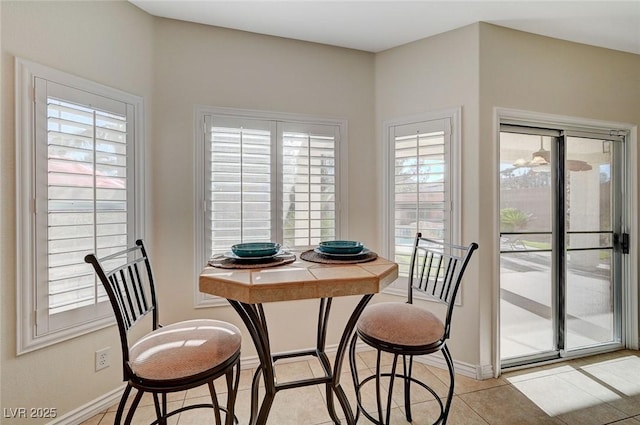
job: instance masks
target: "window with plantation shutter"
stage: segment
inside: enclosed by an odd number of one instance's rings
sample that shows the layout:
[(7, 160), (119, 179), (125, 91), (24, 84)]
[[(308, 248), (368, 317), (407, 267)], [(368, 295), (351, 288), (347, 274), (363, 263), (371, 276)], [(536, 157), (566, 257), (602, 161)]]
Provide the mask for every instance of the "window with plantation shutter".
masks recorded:
[[(52, 96), (47, 96), (47, 124), (48, 129), (47, 152), (47, 228), (48, 308), (46, 314), (52, 315), (106, 301), (106, 293), (98, 286), (92, 270), (82, 259), (87, 252), (105, 253), (126, 248), (127, 240), (127, 119), (126, 110), (119, 113), (106, 112), (67, 102)], [(44, 184), (36, 186), (44, 188)]]
[(231, 245), (247, 240), (258, 242), (272, 240), (272, 214), (274, 195), (272, 184), (272, 138), (271, 123), (257, 120), (241, 120), (208, 116), (204, 118), (206, 125), (207, 152), (206, 161), (208, 188), (205, 193), (206, 205), (205, 229), (209, 237), (211, 253), (219, 253), (229, 249)]
[[(196, 232), (198, 257), (195, 266), (197, 273), (211, 256), (228, 252), (234, 243), (272, 241), (281, 243), (285, 248), (302, 249), (317, 245), (320, 241), (338, 238), (346, 231), (346, 219), (340, 211), (347, 190), (341, 185), (340, 158), (346, 151), (346, 122), (274, 113), (201, 107), (197, 112), (201, 147), (198, 154), (196, 171), (198, 214)], [(213, 297), (207, 297), (196, 291), (196, 305), (207, 305)]]
[[(23, 122), (32, 121), (33, 133), (25, 131), (20, 140), (22, 161), (19, 179), (24, 192), (18, 206), (20, 215), (28, 214), (23, 220), (22, 234), (28, 238), (21, 251), (20, 308), (23, 312), (34, 311), (35, 315), (25, 314), (21, 333), (22, 349), (26, 351), (104, 326), (112, 322), (112, 315), (106, 294), (90, 265), (84, 262), (84, 256), (91, 252), (101, 256), (120, 250), (133, 243), (140, 221), (140, 192), (135, 173), (136, 108), (142, 109), (139, 98), (28, 62), (19, 62), (20, 69), (34, 74), (26, 81), (21, 81), (26, 90), (31, 82), (33, 97), (21, 112)], [(30, 315), (35, 322), (28, 324)]]
[(447, 111), (442, 113), (404, 119), (385, 123), (386, 164), (385, 217), (386, 228), (385, 230), (387, 255), (398, 263), (400, 279), (386, 291), (406, 293), (405, 279), (408, 274), (412, 245), (417, 232), (421, 232), (424, 237), (456, 244), (459, 216), (459, 212), (455, 207), (458, 203), (457, 187), (459, 168), (456, 160), (459, 137), (457, 111)]
[(282, 140), (282, 205), (283, 243), (287, 246), (296, 247), (313, 246), (324, 240), (336, 239), (336, 211), (337, 207), (336, 188), (336, 138), (335, 127), (302, 125), (283, 123)]

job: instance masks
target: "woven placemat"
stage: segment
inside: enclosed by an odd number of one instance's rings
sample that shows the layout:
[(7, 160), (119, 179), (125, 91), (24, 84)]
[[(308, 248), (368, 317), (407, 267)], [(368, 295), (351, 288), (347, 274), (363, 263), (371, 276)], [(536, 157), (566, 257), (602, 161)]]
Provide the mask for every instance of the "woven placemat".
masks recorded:
[(228, 258), (220, 254), (213, 257), (209, 260), (208, 264), (214, 267), (229, 269), (253, 269), (266, 268), (290, 264), (296, 260), (295, 254), (291, 253), (282, 253), (270, 258), (257, 260), (244, 260)]
[(360, 255), (352, 257), (345, 258), (341, 258), (330, 256), (328, 256), (318, 253), (314, 250), (310, 250), (300, 253), (300, 259), (312, 262), (326, 264), (351, 264), (367, 262), (375, 260), (378, 254), (372, 251), (368, 251)]

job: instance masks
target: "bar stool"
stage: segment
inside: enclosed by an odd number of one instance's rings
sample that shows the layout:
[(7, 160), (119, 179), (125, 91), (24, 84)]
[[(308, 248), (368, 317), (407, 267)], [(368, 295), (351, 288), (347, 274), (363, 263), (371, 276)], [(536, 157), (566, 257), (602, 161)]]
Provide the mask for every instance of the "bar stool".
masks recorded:
[[(211, 408), (217, 425), (222, 425), (220, 411), (226, 412), (225, 425), (238, 423), (233, 413), (239, 381), (241, 336), (240, 330), (232, 324), (216, 320), (188, 320), (161, 327), (158, 321), (158, 307), (154, 282), (150, 262), (142, 240), (136, 240), (136, 246), (99, 258), (92, 254), (85, 256), (85, 262), (92, 264), (95, 271), (106, 291), (115, 314), (121, 341), (123, 368), (123, 379), (127, 384), (116, 413), (115, 424), (121, 423), (125, 405), (130, 393), (134, 387), (137, 391), (124, 423), (129, 425), (145, 391), (153, 394), (157, 419), (151, 424), (167, 424), (167, 418), (184, 411), (197, 408)], [(205, 384), (209, 386), (212, 402), (186, 406), (172, 411), (167, 411), (167, 393), (188, 390)], [(151, 331), (130, 346), (128, 339), (128, 333), (151, 312)], [(228, 394), (226, 408), (220, 407), (213, 381), (225, 375)]]
[[(446, 341), (450, 335), (451, 319), (457, 293), (469, 261), (473, 253), (479, 246), (475, 243), (465, 246), (448, 244), (421, 237), (421, 233), (417, 233), (413, 247), (409, 270), (407, 302), (387, 302), (370, 305), (366, 307), (359, 319), (350, 346), (350, 361), (357, 402), (356, 422), (361, 413), (375, 424), (382, 425), (389, 425), (394, 381), (396, 377), (401, 378), (404, 386), (404, 408), (407, 421), (412, 422), (410, 398), (411, 383), (416, 384), (430, 392), (438, 403), (440, 408), (440, 414), (434, 424), (446, 424), (454, 391), (454, 366)], [(428, 385), (412, 376), (413, 356), (431, 354), (442, 350), (449, 371), (450, 383), (447, 397), (445, 403)], [(356, 342), (358, 338), (377, 351), (376, 373), (359, 380), (355, 357)], [(446, 314), (443, 320), (425, 308), (413, 304), (413, 292), (418, 292), (446, 305)], [(363, 385), (375, 379), (378, 417), (376, 418), (363, 408), (361, 393)], [(383, 352), (393, 354), (393, 361), (390, 372), (381, 372), (381, 356)], [(383, 411), (381, 377), (390, 378), (385, 410)], [(397, 369), (398, 357), (402, 357), (403, 370), (401, 374)]]

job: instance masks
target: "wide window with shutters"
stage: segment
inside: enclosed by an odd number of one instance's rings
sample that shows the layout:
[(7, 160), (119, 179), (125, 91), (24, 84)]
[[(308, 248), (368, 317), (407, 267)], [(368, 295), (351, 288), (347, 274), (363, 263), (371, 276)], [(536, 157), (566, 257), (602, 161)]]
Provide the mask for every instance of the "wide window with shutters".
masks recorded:
[(24, 313), (20, 332), (21, 350), (26, 351), (110, 324), (112, 315), (106, 294), (89, 265), (84, 262), (84, 255), (96, 252), (100, 257), (119, 250), (133, 243), (141, 220), (138, 211), (140, 192), (135, 170), (136, 134), (136, 117), (141, 108), (141, 100), (136, 97), (31, 63), (20, 61), (19, 68), (22, 72), (22, 88), (33, 95), (29, 100), (24, 99), (19, 114), (25, 130), (19, 134), (20, 156), (19, 184), (22, 188), (18, 205), (22, 226), (19, 230), (24, 237), (19, 256), (21, 263), (19, 285), (19, 310)]
[[(346, 233), (346, 217), (342, 214), (346, 192), (340, 161), (346, 154), (346, 122), (338, 120), (329, 120), (297, 115), (203, 107), (196, 112), (200, 147), (196, 159), (196, 197), (198, 216), (196, 228), (198, 259), (195, 265), (197, 273), (211, 256), (228, 252), (233, 244), (245, 242), (276, 241), (286, 248), (301, 249), (317, 245), (320, 241), (338, 238)], [(196, 291), (196, 305), (217, 304), (213, 297), (207, 297)]]
[(405, 279), (408, 273), (410, 257), (415, 236), (418, 231), (425, 237), (450, 243), (458, 243), (457, 234), (459, 225), (458, 196), (459, 169), (457, 158), (459, 139), (459, 110), (451, 110), (437, 113), (385, 122), (385, 158), (384, 167), (386, 184), (384, 194), (385, 247), (387, 255), (398, 263), (400, 279), (386, 290), (391, 293), (396, 292), (406, 294)]

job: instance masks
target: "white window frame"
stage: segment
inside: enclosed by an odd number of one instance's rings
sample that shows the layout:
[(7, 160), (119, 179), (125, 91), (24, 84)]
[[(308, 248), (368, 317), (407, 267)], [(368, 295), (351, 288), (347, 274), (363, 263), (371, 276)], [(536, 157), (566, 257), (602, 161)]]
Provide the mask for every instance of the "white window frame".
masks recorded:
[[(206, 246), (205, 225), (206, 200), (205, 195), (206, 178), (205, 173), (206, 149), (205, 130), (205, 116), (211, 116), (269, 121), (279, 121), (296, 124), (297, 123), (310, 126), (317, 125), (330, 125), (339, 127), (339, 138), (336, 149), (336, 167), (335, 171), (336, 185), (336, 238), (344, 238), (348, 233), (348, 208), (347, 201), (348, 175), (347, 158), (348, 152), (347, 131), (347, 121), (343, 119), (318, 117), (310, 115), (219, 107), (196, 105), (194, 113), (194, 202), (194, 239), (195, 245), (194, 276), (198, 276), (209, 259), (210, 254)], [(197, 277), (194, 281), (194, 308), (203, 308), (228, 305), (225, 299), (200, 293)], [(282, 187), (275, 190), (281, 191)]]
[[(115, 323), (112, 313), (94, 320), (83, 318), (63, 329), (36, 335), (37, 315), (38, 307), (36, 297), (38, 292), (35, 265), (36, 256), (44, 254), (37, 252), (35, 211), (37, 206), (35, 200), (36, 171), (34, 167), (36, 151), (36, 137), (38, 130), (35, 126), (36, 111), (35, 104), (35, 79), (38, 78), (131, 105), (134, 109), (133, 116), (134, 133), (133, 168), (133, 189), (135, 193), (133, 200), (135, 210), (133, 227), (134, 231), (128, 238), (145, 237), (145, 212), (144, 121), (143, 98), (112, 88), (33, 62), (16, 57), (15, 67), (16, 147), (16, 225), (17, 347), (17, 354), (23, 354), (109, 326)], [(110, 313), (110, 308), (103, 310)]]
[[(381, 166), (383, 179), (380, 211), (382, 232), (381, 239), (381, 250), (383, 257), (393, 259), (395, 255), (394, 235), (395, 229), (394, 171), (395, 150), (391, 132), (394, 127), (440, 120), (450, 120), (448, 154), (446, 162), (449, 179), (448, 183), (450, 198), (450, 214), (449, 243), (460, 244), (461, 214), (461, 153), (461, 108), (457, 107), (383, 121), (382, 156), (382, 162)], [(392, 284), (383, 290), (384, 293), (406, 297), (406, 285)], [(405, 278), (399, 277), (395, 282), (404, 282)], [(417, 294), (417, 298), (427, 298)]]

